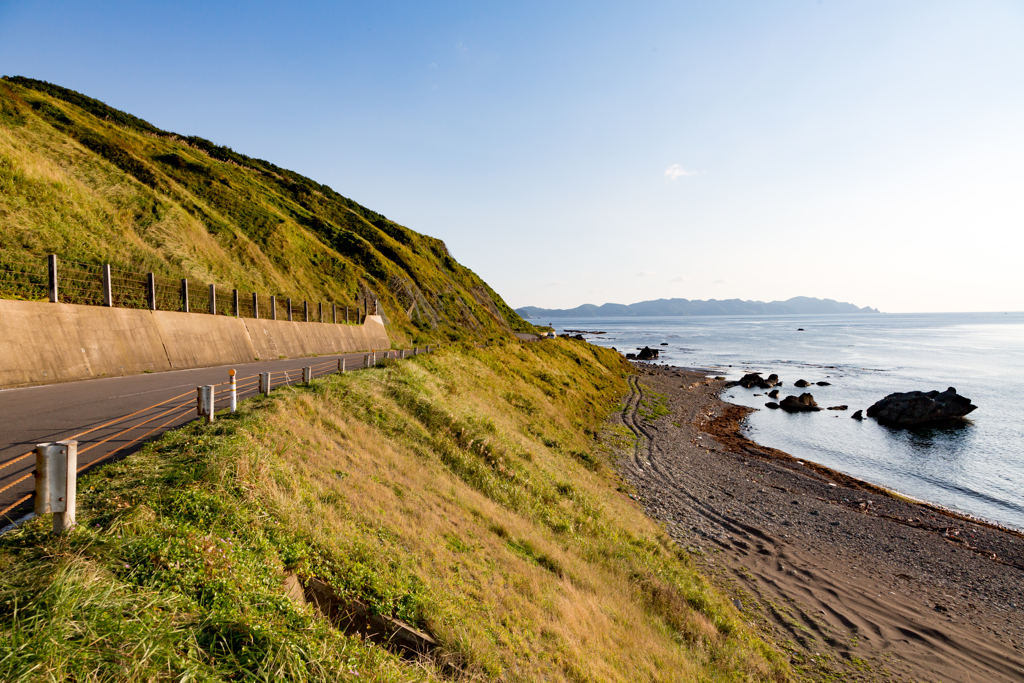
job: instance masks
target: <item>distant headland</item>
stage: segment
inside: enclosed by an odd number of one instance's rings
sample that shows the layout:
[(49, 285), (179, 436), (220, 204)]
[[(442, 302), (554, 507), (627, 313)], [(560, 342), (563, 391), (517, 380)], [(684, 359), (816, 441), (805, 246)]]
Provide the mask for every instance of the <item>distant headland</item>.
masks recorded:
[(859, 307), (853, 304), (809, 297), (794, 297), (785, 301), (761, 302), (736, 299), (722, 300), (690, 300), (681, 298), (650, 300), (627, 305), (610, 303), (599, 306), (586, 304), (570, 309), (546, 309), (533, 306), (527, 306), (516, 309), (516, 313), (525, 318), (586, 318), (609, 317), (675, 316), (721, 315), (774, 315), (880, 313), (879, 309), (868, 307)]

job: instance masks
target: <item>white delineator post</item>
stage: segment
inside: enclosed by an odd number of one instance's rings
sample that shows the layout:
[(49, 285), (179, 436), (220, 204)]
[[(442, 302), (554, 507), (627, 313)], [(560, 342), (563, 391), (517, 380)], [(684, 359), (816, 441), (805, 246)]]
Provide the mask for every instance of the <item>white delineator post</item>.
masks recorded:
[(215, 395), (213, 385), (197, 386), (197, 414), (201, 417), (206, 417), (208, 422), (214, 422), (214, 401)]
[(259, 392), (268, 397), (270, 393), (271, 373), (267, 372), (268, 373), (260, 373), (259, 378)]
[(229, 398), (230, 412), (236, 412), (237, 406), (236, 375), (235, 369), (229, 369)]
[(53, 533), (62, 533), (75, 525), (77, 464), (77, 440), (64, 441), (38, 444), (36, 448), (36, 468), (35, 513), (39, 515), (53, 513)]

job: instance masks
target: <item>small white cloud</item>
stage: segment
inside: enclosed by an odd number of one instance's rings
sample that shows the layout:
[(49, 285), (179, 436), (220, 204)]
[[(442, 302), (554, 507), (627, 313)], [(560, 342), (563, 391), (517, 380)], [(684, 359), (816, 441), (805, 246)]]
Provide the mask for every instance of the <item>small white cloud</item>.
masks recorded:
[(688, 282), (687, 278), (682, 276), (678, 276), (669, 280), (670, 283), (672, 283), (676, 284)]
[(712, 283), (714, 286), (730, 284), (728, 280), (717, 280)]
[(642, 271), (638, 273), (637, 272), (637, 277), (646, 277), (651, 276), (656, 274), (656, 271)]
[(456, 44), (456, 49), (460, 52), (466, 52), (468, 51), (468, 47), (466, 47), (461, 41)]
[(430, 69), (431, 68), (437, 68), (437, 64), (433, 62), (429, 64)]
[(560, 286), (566, 283), (563, 281), (554, 281), (552, 282), (546, 283), (546, 286)]
[(686, 169), (679, 164), (673, 164), (666, 169), (664, 173), (667, 181), (673, 181), (680, 177), (694, 176), (700, 174), (700, 171)]

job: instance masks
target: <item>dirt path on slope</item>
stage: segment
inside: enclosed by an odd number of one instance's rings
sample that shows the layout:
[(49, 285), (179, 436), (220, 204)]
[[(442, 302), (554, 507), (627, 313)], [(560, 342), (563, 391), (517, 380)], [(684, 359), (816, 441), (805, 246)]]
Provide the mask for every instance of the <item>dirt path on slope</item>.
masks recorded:
[(980, 524), (890, 495), (878, 488), (820, 466), (801, 462), (780, 451), (758, 446), (741, 435), (738, 428), (747, 409), (722, 402), (717, 397), (725, 382), (708, 380), (704, 373), (663, 366), (642, 368), (640, 376), (630, 377), (630, 393), (617, 420), (635, 435), (632, 452), (622, 453), (620, 469), (649, 514), (663, 522), (669, 532), (739, 603), (746, 619), (788, 654), (797, 670), (822, 680), (840, 674), (841, 680), (960, 681), (1024, 681), (1024, 536)]

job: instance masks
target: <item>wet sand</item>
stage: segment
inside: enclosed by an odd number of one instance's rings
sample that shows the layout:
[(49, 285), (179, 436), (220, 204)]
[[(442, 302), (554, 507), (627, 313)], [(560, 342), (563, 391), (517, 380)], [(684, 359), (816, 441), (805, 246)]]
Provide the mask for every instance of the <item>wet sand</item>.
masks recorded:
[[(797, 670), (821, 679), (879, 681), (1024, 681), (1024, 536), (908, 500), (824, 467), (802, 462), (781, 451), (759, 446), (740, 434), (741, 421), (749, 409), (718, 400), (725, 381), (709, 380), (705, 372), (639, 364), (624, 411), (616, 419), (637, 435), (635, 447), (620, 460), (620, 470), (645, 508), (738, 603), (748, 622), (786, 654)], [(642, 401), (658, 402), (651, 392), (663, 395), (670, 414), (647, 421)]]

